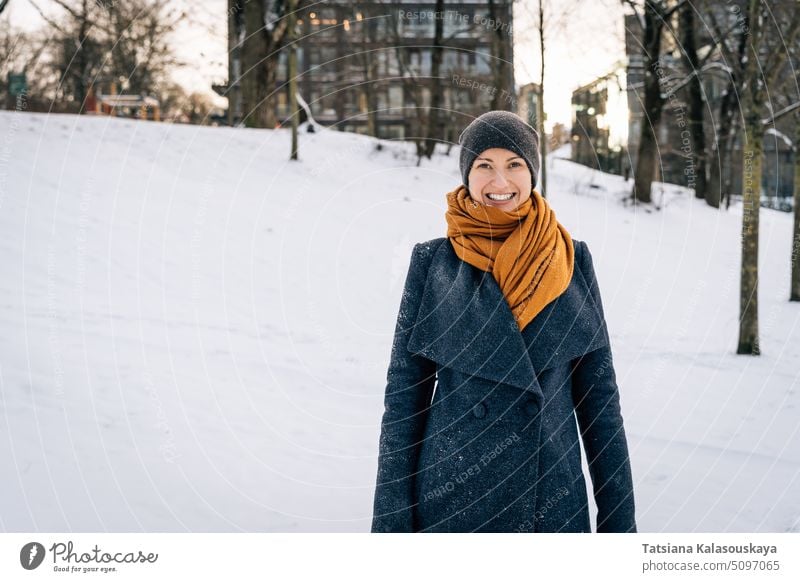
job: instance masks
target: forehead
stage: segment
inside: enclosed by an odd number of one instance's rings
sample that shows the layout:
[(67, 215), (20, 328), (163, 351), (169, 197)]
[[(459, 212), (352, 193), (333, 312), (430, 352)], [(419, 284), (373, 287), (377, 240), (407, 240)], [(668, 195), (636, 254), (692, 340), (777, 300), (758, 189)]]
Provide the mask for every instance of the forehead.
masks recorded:
[(475, 160), (504, 161), (514, 158), (521, 158), (518, 154), (510, 150), (502, 148), (489, 148), (491, 149), (484, 150)]

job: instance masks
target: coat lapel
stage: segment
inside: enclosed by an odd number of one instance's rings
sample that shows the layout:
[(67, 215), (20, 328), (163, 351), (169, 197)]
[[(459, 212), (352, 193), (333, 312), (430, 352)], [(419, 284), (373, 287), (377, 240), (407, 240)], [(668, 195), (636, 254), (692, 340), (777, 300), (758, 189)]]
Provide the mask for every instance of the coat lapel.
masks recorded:
[(601, 311), (592, 297), (587, 279), (590, 274), (584, 274), (580, 267), (584, 242), (576, 243), (575, 266), (570, 284), (562, 294), (548, 305), (521, 331), (533, 366), (537, 373), (576, 358), (584, 354), (607, 345), (608, 341), (604, 318)]
[(543, 397), (536, 375), (544, 370), (581, 355), (605, 344), (602, 319), (593, 301), (584, 278), (579, 269), (580, 262), (578, 252), (572, 280), (566, 291), (547, 306), (520, 332), (512, 313), (494, 277), (460, 260), (454, 251), (448, 239), (444, 238), (435, 253), (430, 264), (417, 318), (407, 347), (411, 352), (420, 354), (442, 366), (497, 382), (507, 383)]

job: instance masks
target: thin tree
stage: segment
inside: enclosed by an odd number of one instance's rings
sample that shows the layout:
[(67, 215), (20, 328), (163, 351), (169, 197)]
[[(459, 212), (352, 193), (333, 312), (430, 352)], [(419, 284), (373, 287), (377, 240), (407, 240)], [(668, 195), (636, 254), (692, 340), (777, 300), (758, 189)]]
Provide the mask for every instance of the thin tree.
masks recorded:
[(443, 46), (444, 0), (437, 0), (435, 7), (435, 29), (432, 49), (430, 84), (430, 107), (428, 116), (427, 133), (424, 154), (429, 160), (434, 153), (437, 142), (443, 138), (443, 125), (440, 121), (443, 96), (442, 80), (440, 74), (444, 48)]
[(634, 174), (634, 183), (632, 197), (635, 202), (650, 203), (652, 199), (651, 194), (652, 183), (656, 174), (657, 162), (657, 133), (660, 125), (666, 97), (661, 88), (663, 70), (661, 60), (663, 30), (674, 13), (686, 4), (687, 0), (641, 0), (622, 0), (623, 4), (627, 5), (635, 12), (642, 29), (642, 46), (644, 66), (644, 96), (643, 109), (644, 117), (642, 121), (639, 146)]
[(296, 10), (297, 0), (289, 0), (289, 8), (287, 32), (287, 42), (289, 50), (288, 59), (288, 65), (289, 97), (288, 101), (290, 110), (290, 114), (292, 137), (290, 160), (298, 160), (298, 132), (299, 110), (297, 100), (297, 63), (296, 40), (297, 36), (296, 32), (297, 21)]
[(489, 21), (493, 23), (492, 40), (492, 54), (494, 61), (492, 68), (495, 89), (492, 94), (491, 106), (492, 110), (513, 110), (513, 73), (509, 54), (508, 23), (504, 23), (500, 17), (497, 3), (493, 0), (489, 0), (488, 6), (489, 12)]
[(748, 15), (746, 11), (728, 28), (718, 23), (714, 9), (707, 11), (708, 21), (712, 27), (722, 54), (722, 64), (728, 77), (728, 82), (719, 103), (715, 139), (709, 153), (709, 182), (706, 195), (706, 201), (711, 207), (719, 208), (724, 197), (727, 209), (730, 205), (730, 197), (732, 185), (732, 156), (737, 133), (741, 124), (739, 116), (739, 90), (743, 73), (742, 64), (746, 61), (745, 57), (748, 39)]
[[(778, 75), (783, 69), (788, 54), (783, 45), (781, 50), (775, 50), (774, 34), (766, 34), (764, 23), (769, 17), (765, 10), (773, 10), (777, 7), (762, 6), (762, 0), (749, 0), (748, 5), (749, 40), (747, 44), (746, 60), (743, 64), (742, 110), (744, 119), (744, 159), (742, 172), (743, 196), (742, 245), (740, 300), (740, 321), (737, 354), (760, 355), (758, 325), (758, 256), (759, 216), (762, 176), (763, 142), (765, 127), (762, 117), (769, 94), (768, 88), (773, 88)], [(794, 43), (800, 28), (800, 14), (795, 8), (786, 15), (789, 25), (782, 31), (776, 19), (777, 32), (781, 42), (790, 45)]]
[(790, 301), (800, 301), (800, 108), (794, 112), (794, 123), (795, 127), (794, 138), (794, 166), (793, 189), (793, 215), (794, 213), (792, 244), (791, 247), (791, 274)]
[[(773, 115), (762, 122), (765, 127), (769, 127), (785, 116), (792, 115), (794, 129), (793, 133), (794, 139), (792, 146), (794, 158), (793, 191), (793, 211), (794, 219), (790, 259), (791, 267), (790, 290), (790, 301), (800, 301), (800, 100), (797, 100), (787, 104)], [(793, 90), (795, 99), (799, 99), (798, 82), (797, 78), (790, 78), (784, 87), (788, 95)], [(790, 57), (797, 54), (800, 43), (795, 43), (794, 47), (790, 47)], [(796, 66), (792, 63), (787, 69), (796, 71)]]
[(688, 85), (688, 122), (692, 148), (689, 153), (692, 165), (694, 177), (694, 189), (696, 197), (702, 199), (706, 198), (706, 151), (704, 117), (705, 107), (700, 69), (703, 65), (697, 51), (696, 41), (695, 12), (696, 8), (694, 3), (686, 3), (680, 11), (680, 21), (679, 30), (682, 43), (682, 52), (688, 68), (690, 77)]
[(541, 158), (541, 165), (540, 169), (541, 181), (540, 189), (544, 198), (547, 196), (547, 157), (548, 146), (545, 128), (544, 88), (545, 68), (545, 48), (544, 29), (545, 25), (544, 14), (543, 0), (539, 0), (538, 11), (538, 24), (540, 55), (541, 68), (538, 101), (538, 111), (537, 116)]
[(351, 51), (359, 65), (360, 71), (363, 76), (363, 82), (359, 83), (359, 100), (366, 106), (366, 134), (372, 136), (377, 136), (376, 111), (377, 107), (376, 98), (378, 90), (378, 66), (381, 59), (385, 60), (390, 52), (387, 48), (382, 47), (376, 51), (375, 44), (375, 29), (378, 21), (385, 18), (382, 14), (373, 15), (369, 14), (365, 17), (363, 13), (364, 7), (361, 2), (351, 2), (349, 5), (351, 12), (360, 15), (354, 20), (348, 20), (349, 33), (345, 37), (350, 44), (350, 39), (355, 39), (351, 44)]

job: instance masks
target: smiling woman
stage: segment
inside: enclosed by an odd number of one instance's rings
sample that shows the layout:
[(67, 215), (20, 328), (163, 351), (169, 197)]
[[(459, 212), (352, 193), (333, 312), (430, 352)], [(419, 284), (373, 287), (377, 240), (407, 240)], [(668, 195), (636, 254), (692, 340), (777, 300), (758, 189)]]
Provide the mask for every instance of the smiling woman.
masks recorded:
[(636, 532), (632, 478), (608, 334), (589, 249), (584, 242), (573, 240), (535, 186), (538, 169), (538, 134), (511, 112), (491, 111), (477, 118), (462, 132), (460, 161), (463, 183), (447, 194), (447, 237), (416, 244), (405, 284), (387, 376), (372, 527), (372, 532), (591, 532), (579, 440), (582, 436), (593, 485), (599, 532)]

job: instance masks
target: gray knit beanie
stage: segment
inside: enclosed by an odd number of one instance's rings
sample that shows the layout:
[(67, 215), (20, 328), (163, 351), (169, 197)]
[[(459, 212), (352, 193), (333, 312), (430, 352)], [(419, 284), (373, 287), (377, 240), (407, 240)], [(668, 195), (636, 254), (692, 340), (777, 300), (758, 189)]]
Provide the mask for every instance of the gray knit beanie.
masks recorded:
[(536, 186), (539, 168), (539, 135), (532, 127), (516, 114), (507, 111), (497, 110), (487, 112), (473, 120), (463, 131), (458, 139), (461, 146), (460, 165), (464, 185), (468, 187), (468, 177), (474, 160), (485, 150), (493, 148), (503, 148), (514, 152), (524, 159), (532, 175), (532, 186)]

